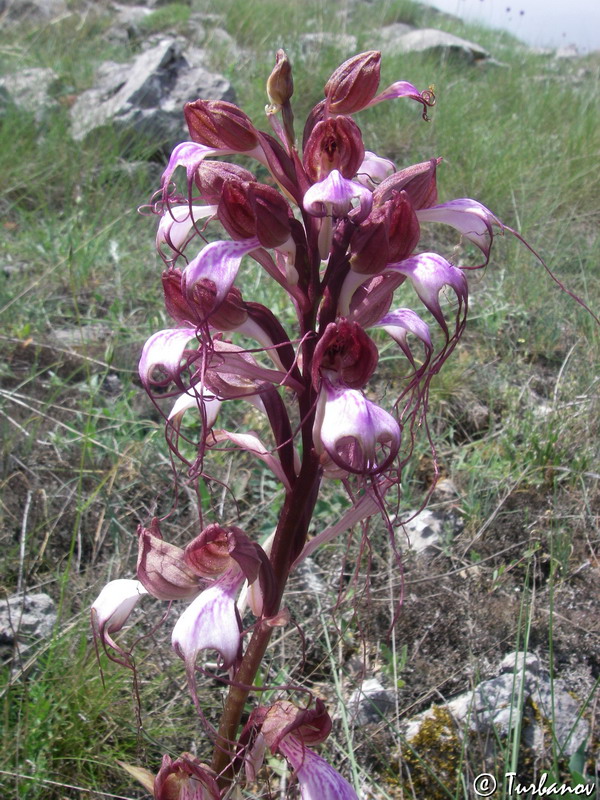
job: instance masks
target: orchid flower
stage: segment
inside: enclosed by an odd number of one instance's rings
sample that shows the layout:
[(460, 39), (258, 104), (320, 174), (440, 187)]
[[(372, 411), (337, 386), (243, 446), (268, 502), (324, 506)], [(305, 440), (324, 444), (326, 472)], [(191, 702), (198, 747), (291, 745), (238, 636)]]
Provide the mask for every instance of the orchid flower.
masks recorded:
[(148, 593), (140, 581), (128, 579), (117, 579), (108, 583), (102, 590), (92, 605), (91, 610), (91, 617), (94, 636), (99, 638), (105, 650), (108, 647), (118, 653), (128, 661), (128, 655), (114, 640), (111, 635), (119, 631), (128, 619), (141, 596)]
[(240, 654), (241, 642), (241, 627), (236, 605), (236, 596), (244, 580), (244, 575), (238, 567), (227, 571), (211, 586), (203, 591), (188, 607), (179, 618), (172, 632), (172, 645), (176, 652), (185, 662), (188, 672), (193, 672), (198, 652), (207, 649), (215, 649), (221, 657), (222, 666), (227, 669), (233, 665)]

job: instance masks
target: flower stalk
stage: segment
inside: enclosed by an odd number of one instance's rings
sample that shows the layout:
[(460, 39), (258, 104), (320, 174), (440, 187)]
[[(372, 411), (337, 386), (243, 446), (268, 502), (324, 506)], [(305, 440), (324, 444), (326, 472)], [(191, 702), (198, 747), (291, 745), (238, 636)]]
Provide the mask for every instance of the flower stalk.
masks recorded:
[[(289, 615), (281, 605), (290, 572), (319, 546), (380, 512), (387, 521), (386, 494), (400, 490), (401, 471), (426, 420), (429, 386), (460, 340), (467, 321), (471, 262), (459, 265), (420, 247), (421, 228), (437, 222), (452, 226), (488, 263), (494, 235), (507, 229), (486, 207), (468, 197), (438, 203), (437, 158), (404, 168), (366, 149), (356, 116), (379, 102), (403, 98), (419, 103), (425, 120), (435, 97), (403, 80), (379, 90), (381, 54), (373, 50), (348, 59), (326, 81), (323, 99), (309, 113), (300, 150), (294, 130), (292, 67), (281, 49), (267, 84), (267, 118), (273, 134), (260, 131), (243, 111), (229, 102), (197, 100), (184, 107), (191, 140), (176, 146), (165, 170), (154, 210), (159, 217), (156, 245), (166, 267), (162, 279), (165, 307), (174, 323), (146, 341), (138, 367), (143, 385), (165, 418), (166, 441), (174, 458), (185, 464), (190, 481), (211, 480), (205, 468), (212, 450), (225, 446), (260, 458), (280, 483), (284, 498), (274, 535), (261, 547), (250, 532), (215, 518), (207, 525), (201, 517), (197, 535), (183, 548), (163, 541), (159, 519), (139, 528), (138, 581), (114, 581), (103, 590), (92, 611), (95, 634), (115, 659), (131, 667), (132, 655), (111, 636), (122, 628), (143, 593), (164, 601), (190, 601), (173, 628), (172, 645), (185, 664), (189, 688), (213, 747), (211, 768), (186, 755), (175, 761), (166, 756), (155, 784), (155, 796), (170, 799), (222, 797), (246, 774), (254, 779), (266, 749), (291, 763), (304, 799), (357, 798), (354, 789), (312, 749), (326, 738), (332, 723), (319, 699), (302, 709), (281, 696), (269, 706), (256, 706), (241, 733), (242, 717), (275, 627), (286, 624)], [(228, 693), (217, 731), (204, 719), (196, 690), (199, 658), (204, 650), (216, 650)], [(295, 320), (293, 330), (265, 304), (243, 296), (249, 259), (286, 292)], [(316, 503), (323, 481), (340, 481), (350, 500), (342, 516), (308, 541)], [(397, 397), (390, 403), (378, 402), (376, 378), (380, 343), (388, 335), (398, 354)], [(224, 404), (250, 404), (264, 417), (269, 440), (252, 431), (220, 429), (220, 411)], [(192, 443), (184, 419), (196, 410), (200, 418), (200, 436)], [(234, 600), (245, 581), (252, 615)], [(253, 162), (269, 172), (269, 184), (260, 182), (251, 170)], [(227, 161), (230, 155), (244, 155), (250, 169)]]

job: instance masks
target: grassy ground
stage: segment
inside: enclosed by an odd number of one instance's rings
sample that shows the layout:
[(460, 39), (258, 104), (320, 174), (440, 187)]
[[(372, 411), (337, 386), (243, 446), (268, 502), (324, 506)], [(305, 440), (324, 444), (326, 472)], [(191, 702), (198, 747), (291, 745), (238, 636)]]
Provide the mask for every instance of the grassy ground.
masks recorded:
[[(156, 608), (140, 616), (138, 627), (149, 635), (139, 646), (138, 681), (144, 727), (136, 723), (137, 702), (129, 673), (103, 661), (103, 683), (90, 644), (87, 608), (107, 579), (131, 575), (135, 565), (135, 526), (171, 504), (170, 473), (159, 420), (143, 396), (134, 372), (141, 344), (164, 323), (151, 221), (135, 213), (156, 188), (160, 165), (121, 158), (118, 142), (108, 135), (75, 144), (68, 137), (68, 109), (74, 95), (91, 85), (95, 66), (104, 59), (126, 60), (138, 45), (107, 40), (110, 13), (91, 12), (73, 1), (73, 14), (53, 24), (1, 28), (2, 71), (49, 65), (60, 75), (56, 109), (37, 122), (33, 110), (7, 109), (0, 120), (0, 312), (2, 316), (0, 375), (2, 591), (46, 591), (58, 602), (59, 618), (54, 638), (24, 655), (7, 652), (2, 674), (0, 781), (6, 798), (142, 797), (115, 760), (157, 766), (162, 752), (204, 751), (178, 662), (168, 651), (166, 631), (150, 632)], [(306, 653), (295, 631), (287, 631), (275, 642), (268, 680), (286, 680), (286, 672), (324, 695), (337, 715), (331, 757), (374, 798), (469, 797), (465, 781), (486, 765), (475, 749), (448, 770), (423, 751), (415, 762), (402, 747), (398, 723), (436, 699), (462, 691), (528, 638), (528, 644), (583, 702), (592, 723), (596, 699), (588, 695), (600, 672), (600, 604), (598, 330), (585, 312), (556, 287), (526, 248), (508, 238), (498, 242), (490, 267), (472, 280), (473, 312), (467, 335), (432, 392), (431, 417), (441, 463), (459, 491), (453, 506), (465, 527), (427, 563), (408, 555), (404, 565), (404, 605), (391, 638), (385, 639), (402, 588), (382, 532), (367, 560), (356, 540), (318, 553), (315, 567), (326, 588), (319, 604), (309, 602), (300, 578), (292, 585), (287, 603), (306, 629)], [(225, 0), (218, 5), (226, 29), (242, 50), (235, 54), (207, 29), (214, 67), (230, 77), (242, 106), (262, 128), (265, 82), (276, 48), (284, 46), (293, 58), (300, 120), (321, 96), (323, 83), (346, 53), (329, 48), (302, 60), (295, 36), (304, 30), (355, 34), (360, 50), (376, 46), (376, 30), (395, 21), (438, 26), (482, 43), (503, 66), (476, 67), (430, 57), (384, 57), (382, 86), (402, 77), (423, 88), (434, 83), (438, 100), (430, 125), (405, 101), (383, 104), (359, 118), (368, 146), (404, 165), (442, 155), (439, 183), (442, 199), (473, 195), (525, 236), (564, 283), (596, 310), (600, 293), (599, 189), (600, 117), (598, 57), (561, 62), (533, 54), (505, 35), (466, 26), (404, 1), (356, 4), (259, 0), (243, 5)], [(398, 687), (395, 718), (365, 733), (342, 710), (363, 669)], [(272, 483), (249, 462), (236, 467), (234, 485), (243, 524), (257, 534), (271, 530), (279, 501)], [(144, 23), (145, 31), (186, 30), (191, 10), (216, 11), (211, 2), (163, 6)], [(424, 441), (405, 472), (405, 508), (420, 504), (430, 472)], [(165, 534), (172, 541), (188, 539), (194, 507), (182, 486)], [(344, 509), (344, 493), (334, 485), (319, 501), (317, 524), (326, 525)], [(394, 381), (394, 365), (383, 360), (382, 388)], [(456, 246), (452, 233), (442, 231), (431, 245)], [(535, 765), (537, 771), (559, 763), (550, 745), (548, 762)], [(587, 751), (588, 770), (597, 756), (597, 737)], [(438, 777), (435, 790), (419, 788), (432, 773)], [(204, 688), (216, 717), (214, 686)]]

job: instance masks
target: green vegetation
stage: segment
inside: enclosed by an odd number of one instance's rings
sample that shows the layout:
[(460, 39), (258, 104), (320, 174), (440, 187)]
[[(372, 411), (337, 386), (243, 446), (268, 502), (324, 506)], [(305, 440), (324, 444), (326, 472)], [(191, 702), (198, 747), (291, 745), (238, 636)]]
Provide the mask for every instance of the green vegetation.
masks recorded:
[[(135, 629), (123, 633), (130, 643), (140, 634), (136, 677), (102, 658), (103, 684), (90, 641), (87, 608), (107, 580), (134, 574), (137, 523), (173, 508), (164, 532), (169, 541), (186, 541), (194, 524), (196, 495), (181, 481), (174, 498), (160, 419), (136, 380), (137, 356), (146, 337), (166, 323), (161, 317), (160, 260), (153, 252), (154, 220), (135, 213), (157, 187), (161, 165), (144, 161), (144, 151), (126, 153), (107, 131), (79, 144), (69, 139), (69, 109), (76, 94), (92, 85), (95, 67), (104, 59), (127, 60), (140, 43), (105, 37), (111, 23), (108, 11), (94, 11), (73, 0), (70, 15), (52, 24), (3, 25), (0, 34), (1, 70), (5, 75), (26, 67), (52, 67), (61, 77), (52, 90), (57, 105), (40, 120), (36, 109), (0, 108), (0, 382), (2, 591), (9, 596), (20, 585), (51, 594), (60, 609), (55, 637), (39, 649), (10, 654), (0, 675), (1, 795), (26, 800), (90, 796), (87, 790), (144, 798), (116, 760), (157, 768), (162, 752), (203, 751), (203, 739), (185, 689), (180, 662), (168, 652), (168, 625), (154, 631), (141, 609)], [(467, 687), (473, 675), (491, 668), (519, 642), (521, 597), (527, 595), (527, 641), (557, 672), (572, 670), (588, 713), (594, 702), (585, 679), (598, 673), (599, 536), (600, 332), (589, 315), (554, 283), (528, 249), (507, 235), (496, 240), (489, 268), (471, 276), (472, 312), (467, 334), (431, 393), (431, 426), (441, 466), (458, 490), (453, 509), (465, 525), (461, 534), (424, 566), (407, 554), (401, 578), (384, 531), (372, 553), (361, 546), (359, 531), (348, 545), (333, 542), (314, 559), (331, 591), (306, 620), (300, 583), (292, 585), (288, 605), (308, 637), (305, 643), (291, 625), (276, 642), (268, 682), (297, 654), (294, 678), (330, 695), (331, 710), (341, 707), (361, 676), (356, 660), (398, 687), (399, 720)], [(600, 60), (597, 53), (571, 62), (533, 54), (508, 36), (443, 18), (409, 0), (375, 0), (367, 4), (254, 0), (250, 3), (196, 1), (159, 7), (140, 24), (141, 32), (185, 31), (193, 13), (219, 13), (204, 25), (211, 63), (232, 81), (240, 104), (263, 128), (264, 82), (278, 47), (288, 50), (293, 63), (299, 120), (320, 97), (327, 76), (350, 52), (331, 46), (303, 55), (297, 35), (324, 31), (357, 36), (359, 50), (373, 48), (380, 26), (397, 22), (440, 27), (483, 44), (501, 64), (472, 66), (430, 56), (384, 56), (382, 86), (403, 78), (422, 88), (434, 83), (438, 101), (428, 125), (409, 101), (388, 102), (362, 113), (358, 121), (372, 149), (404, 165), (443, 155), (438, 177), (441, 199), (474, 196), (525, 237), (562, 282), (596, 311), (600, 294), (600, 179), (595, 165), (600, 151)], [(425, 747), (404, 757), (397, 719), (364, 732), (345, 713), (336, 729), (334, 762), (371, 787), (373, 798), (424, 798), (414, 786), (430, 778), (444, 797), (469, 797), (467, 779), (482, 770), (476, 756), (453, 740), (451, 758), (442, 769)], [(216, 470), (230, 479), (239, 504), (234, 510), (220, 486), (210, 486), (200, 500), (233, 515), (258, 536), (271, 532), (280, 500), (274, 481), (260, 472), (251, 458), (233, 468), (226, 452)], [(405, 508), (418, 508), (428, 487), (428, 444), (423, 438), (404, 474)], [(334, 484), (316, 506), (321, 528), (338, 519), (346, 505), (343, 489)], [(460, 247), (452, 229), (432, 229), (431, 249)], [(571, 762), (571, 772), (586, 775), (599, 740), (596, 731), (587, 752)], [(567, 777), (569, 767), (555, 750), (539, 768)], [(391, 352), (383, 356), (384, 392), (398, 382)], [(230, 422), (254, 429), (261, 423), (250, 414)], [(224, 28), (240, 49), (227, 48), (214, 29)], [(333, 614), (338, 624), (327, 636), (321, 621)], [(517, 765), (519, 754), (504, 742), (506, 761)], [(276, 292), (264, 299), (276, 312), (282, 303)], [(334, 655), (344, 664), (333, 681)]]

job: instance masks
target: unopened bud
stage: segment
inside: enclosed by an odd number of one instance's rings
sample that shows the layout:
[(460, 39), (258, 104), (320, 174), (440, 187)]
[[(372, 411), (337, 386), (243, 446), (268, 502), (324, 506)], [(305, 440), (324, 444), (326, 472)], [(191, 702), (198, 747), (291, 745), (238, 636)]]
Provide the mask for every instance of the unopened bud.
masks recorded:
[(208, 101), (198, 100), (192, 103), (187, 103), (184, 108), (184, 113), (191, 139), (195, 142), (210, 147), (230, 150), (234, 152), (246, 152), (254, 149), (258, 144), (258, 138), (256, 130), (249, 117), (235, 105), (226, 101)]
[(390, 221), (388, 238), (389, 256), (390, 263), (402, 261), (407, 258), (414, 251), (418, 244), (420, 236), (420, 226), (413, 206), (406, 191), (397, 192), (393, 191), (390, 200), (386, 201), (386, 206), (389, 210), (389, 217)]
[(404, 190), (415, 210), (427, 208), (437, 203), (436, 168), (442, 158), (434, 159), (417, 164), (396, 172), (381, 182), (374, 192), (373, 197), (375, 206), (382, 204), (391, 197), (392, 192)]
[(327, 83), (324, 91), (329, 111), (338, 114), (349, 114), (357, 112), (366, 107), (376, 94), (380, 78), (380, 69), (381, 53), (377, 51), (368, 51), (357, 55), (345, 62), (333, 72)]
[(207, 203), (212, 204), (217, 204), (222, 194), (223, 183), (230, 181), (255, 181), (255, 176), (248, 170), (242, 167), (232, 163), (219, 161), (205, 160), (200, 165), (195, 174), (195, 182), (202, 195), (202, 199)]
[(378, 361), (378, 351), (374, 342), (358, 324), (343, 319), (338, 322), (329, 324), (315, 348), (311, 375), (314, 387), (319, 388), (321, 370), (336, 372), (336, 382), (348, 387), (357, 389), (364, 386), (375, 371)]
[(311, 180), (316, 182), (324, 179), (335, 169), (339, 171), (344, 178), (351, 179), (355, 175), (363, 161), (365, 152), (360, 129), (353, 120), (348, 117), (341, 116), (327, 119), (316, 123), (306, 143), (303, 155), (304, 166)]
[(290, 224), (291, 212), (286, 201), (280, 193), (272, 187), (255, 182), (228, 182), (223, 185), (222, 195), (218, 208), (218, 217), (233, 239), (239, 240), (257, 237), (263, 247), (272, 248), (283, 244), (290, 236), (291, 229)]
[(275, 105), (282, 106), (289, 102), (293, 94), (293, 82), (291, 65), (287, 56), (283, 49), (279, 49), (276, 54), (276, 63), (267, 81), (267, 94), (270, 102)]
[(357, 229), (351, 238), (351, 251), (350, 266), (353, 271), (362, 274), (376, 274), (382, 271), (386, 264), (390, 262), (388, 244), (389, 216), (384, 208), (375, 208), (369, 216)]

